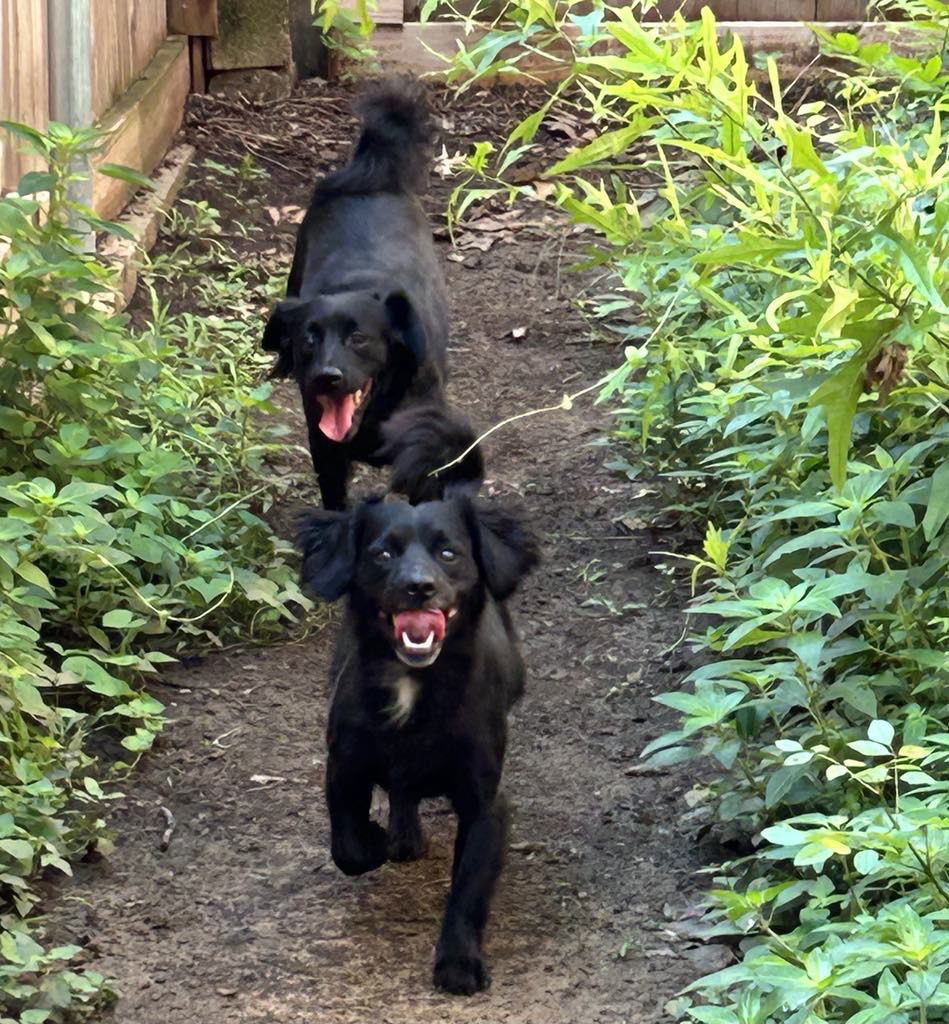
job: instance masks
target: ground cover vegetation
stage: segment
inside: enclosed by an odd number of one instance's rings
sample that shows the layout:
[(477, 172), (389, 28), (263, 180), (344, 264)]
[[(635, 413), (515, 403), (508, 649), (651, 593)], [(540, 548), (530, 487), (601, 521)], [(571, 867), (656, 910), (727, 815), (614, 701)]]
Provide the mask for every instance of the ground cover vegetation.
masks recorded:
[[(115, 272), (84, 246), (83, 229), (120, 233), (72, 199), (77, 165), (102, 143), (96, 134), (53, 124), (44, 135), (25, 125), (5, 126), (48, 167), (24, 176), (17, 194), (0, 199), (0, 399), (0, 1021), (40, 1024), (93, 1010), (109, 994), (105, 978), (82, 969), (77, 946), (44, 948), (37, 904), (45, 875), (70, 871), (70, 860), (109, 843), (101, 807), (119, 795), (115, 784), (150, 746), (165, 722), (165, 708), (147, 692), (147, 678), (179, 655), (283, 634), (309, 605), (297, 588), (295, 566), (263, 518), (278, 489), (263, 462), (279, 439), (267, 422), (271, 409), (252, 308), (271, 287), (258, 268), (231, 265), (211, 208), (176, 210), (170, 230), (207, 239), (205, 265), (176, 265), (173, 251), (145, 272), (142, 287), (153, 296), (151, 315), (140, 324), (114, 312)], [(205, 291), (206, 316), (176, 315), (159, 301), (153, 285), (168, 274)], [(111, 172), (141, 182), (126, 169)]]
[[(696, 826), (714, 829), (739, 855), (716, 870), (705, 922), (710, 937), (735, 944), (736, 964), (699, 980), (667, 1009), (674, 1018), (717, 1024), (895, 1024), (949, 1020), (949, 733), (946, 720), (949, 673), (949, 172), (943, 123), (947, 109), (949, 6), (935, 0), (892, 7), (919, 32), (912, 54), (846, 33), (820, 36), (836, 72), (818, 83), (782, 82), (777, 54), (750, 58), (738, 39), (721, 36), (708, 10), (699, 22), (640, 23), (641, 8), (516, 1), (454, 60), (450, 75), (462, 84), (500, 72), (530, 80), (539, 57), (559, 63), (563, 78), (499, 149), (480, 143), (466, 161), (470, 177), (456, 194), (455, 218), (488, 196), (548, 201), (599, 234), (586, 266), (603, 272), (603, 296), (588, 307), (594, 324), (626, 341), (626, 358), (599, 396), (615, 413), (616, 472), (658, 483), (665, 505), (704, 530), (703, 550), (687, 560), (695, 594), (693, 642), (703, 660), (681, 689), (658, 699), (682, 713), (681, 728), (652, 742), (645, 752), (656, 769), (699, 755), (712, 761), (711, 780), (697, 793)], [(525, 186), (512, 171), (531, 161), (531, 142), (545, 118), (597, 126), (598, 133)]]

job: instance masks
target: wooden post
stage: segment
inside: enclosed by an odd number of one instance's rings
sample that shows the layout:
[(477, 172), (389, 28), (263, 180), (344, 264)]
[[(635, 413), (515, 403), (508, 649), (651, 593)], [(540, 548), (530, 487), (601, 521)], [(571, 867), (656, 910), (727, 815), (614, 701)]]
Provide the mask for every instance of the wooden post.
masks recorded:
[[(74, 128), (86, 128), (92, 124), (92, 38), (90, 0), (48, 0), (49, 46), (50, 118)], [(85, 175), (84, 179), (70, 186), (70, 198), (91, 207), (93, 187), (88, 159), (75, 169)], [(87, 248), (94, 248), (94, 234), (88, 231)]]

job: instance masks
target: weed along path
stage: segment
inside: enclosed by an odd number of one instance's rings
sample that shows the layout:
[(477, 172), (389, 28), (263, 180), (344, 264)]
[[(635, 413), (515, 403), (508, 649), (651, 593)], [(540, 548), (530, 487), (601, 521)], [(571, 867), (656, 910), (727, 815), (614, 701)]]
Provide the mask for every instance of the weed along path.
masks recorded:
[[(322, 788), (327, 681), (334, 622), (286, 646), (249, 647), (183, 663), (154, 688), (173, 719), (110, 813), (116, 845), (110, 856), (85, 863), (51, 901), (51, 927), (57, 938), (86, 943), (91, 965), (115, 979), (119, 998), (109, 1018), (122, 1024), (340, 1024), (444, 1022), (491, 1024), (646, 1024), (663, 1019), (663, 1005), (681, 986), (711, 967), (709, 953), (677, 935), (674, 921), (700, 890), (701, 855), (681, 823), (692, 778), (674, 769), (651, 775), (637, 768), (639, 750), (671, 722), (649, 696), (673, 686), (682, 656), (663, 653), (679, 638), (682, 618), (652, 555), (664, 538), (646, 528), (628, 532), (638, 487), (605, 470), (606, 450), (596, 445), (607, 419), (587, 405), (570, 413), (519, 420), (487, 441), (488, 490), (520, 500), (545, 539), (545, 561), (515, 602), (530, 674), (526, 698), (513, 714), (505, 786), (514, 808), (511, 846), (486, 939), (493, 987), (472, 999), (442, 996), (430, 988), (432, 952), (449, 880), (453, 817), (437, 804), (424, 813), (431, 844), (427, 858), (349, 880), (331, 864)], [(353, 130), (347, 93), (313, 87), (257, 110), (234, 101), (196, 100), (185, 132), (199, 152), (173, 226), (182, 237), (165, 236), (156, 254), (166, 267), (192, 265), (190, 278), (167, 272), (162, 298), (202, 316), (227, 306), (233, 281), (282, 281), (290, 260), (297, 209), (305, 206), (315, 176), (343, 157)], [(453, 303), (452, 396), (483, 427), (581, 388), (614, 365), (619, 353), (593, 343), (568, 297), (579, 285), (565, 269), (585, 243), (537, 209), (509, 219), (503, 209), (480, 212), (495, 219), (461, 233), (456, 249), (441, 240)], [(517, 95), (438, 100), (449, 153), (512, 123)], [(289, 427), (284, 473), (299, 480), (276, 520), (285, 525), (300, 504), (315, 500), (315, 485), (300, 449), (304, 434), (292, 389), (283, 385), (276, 393)], [(439, 224), (454, 181), (437, 178), (427, 205)], [(261, 176), (240, 161), (250, 150)], [(552, 154), (566, 140), (546, 135)]]

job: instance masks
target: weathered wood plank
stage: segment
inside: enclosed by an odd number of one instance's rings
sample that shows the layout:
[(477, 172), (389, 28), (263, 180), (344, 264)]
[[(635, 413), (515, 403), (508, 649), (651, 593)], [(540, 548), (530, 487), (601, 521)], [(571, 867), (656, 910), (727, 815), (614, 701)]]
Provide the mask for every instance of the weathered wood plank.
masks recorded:
[(816, 0), (737, 0), (736, 20), (744, 22), (777, 22), (790, 21), (794, 22), (814, 20)]
[(170, 33), (192, 36), (216, 36), (218, 32), (219, 17), (218, 0), (167, 0), (167, 26)]
[(93, 66), (93, 110), (95, 117), (103, 114), (120, 96), (148, 64), (166, 37), (166, 0), (92, 0), (91, 11)]
[(206, 67), (206, 38), (198, 36), (190, 36), (189, 41), (190, 73), (191, 77), (191, 91), (197, 93), (203, 93), (207, 92), (208, 77)]
[[(105, 162), (119, 163), (150, 173), (162, 158), (181, 123), (184, 107), (190, 84), (190, 67), (188, 41), (176, 35), (165, 42), (143, 73), (101, 120), (101, 128), (114, 133), (106, 151), (94, 160), (94, 167)], [(131, 188), (124, 182), (96, 173), (93, 180), (93, 207), (100, 216), (113, 217), (123, 207)]]
[(864, 21), (867, 16), (868, 0), (816, 0), (816, 21)]
[[(426, 24), (406, 23), (401, 27), (379, 26), (371, 41), (384, 68), (409, 71), (416, 74), (445, 72), (447, 64), (438, 54), (456, 54), (459, 40), (470, 46), (483, 30), (475, 29), (466, 36), (463, 22), (435, 22)], [(782, 73), (793, 75), (812, 62), (820, 50), (813, 31), (805, 24), (776, 20), (771, 22), (719, 21), (717, 27), (720, 35), (730, 32), (741, 37), (747, 53), (780, 52)], [(912, 52), (917, 38), (912, 29), (896, 30), (894, 24), (874, 23), (833, 22), (821, 26), (829, 31), (855, 31), (864, 42), (887, 40), (900, 52)], [(528, 60), (518, 64), (539, 78), (555, 80), (563, 74), (565, 65), (533, 54)]]
[[(0, 0), (0, 119), (19, 121), (45, 131), (49, 118), (48, 29), (46, 0)], [(21, 152), (17, 141), (6, 133), (0, 131), (0, 191), (14, 189), (23, 173), (42, 167), (42, 159)]]
[[(376, 0), (377, 9), (370, 4), (373, 19), (377, 25), (401, 25), (404, 20), (404, 5), (407, 0)], [(357, 0), (341, 0), (340, 8), (355, 14), (357, 9)]]

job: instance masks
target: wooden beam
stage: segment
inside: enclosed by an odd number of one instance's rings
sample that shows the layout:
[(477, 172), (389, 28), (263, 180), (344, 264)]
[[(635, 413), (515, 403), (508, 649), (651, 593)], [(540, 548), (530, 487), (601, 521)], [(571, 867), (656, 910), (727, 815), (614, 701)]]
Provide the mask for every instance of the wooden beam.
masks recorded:
[(191, 91), (195, 93), (206, 93), (208, 81), (206, 62), (206, 41), (204, 37), (192, 36), (189, 40), (189, 49), (191, 84)]
[[(444, 73), (448, 65), (438, 54), (450, 56), (457, 53), (459, 41), (471, 46), (485, 31), (478, 26), (466, 35), (466, 24), (462, 22), (432, 22), (427, 24), (407, 23), (400, 27), (381, 26), (374, 32), (371, 41), (384, 68), (437, 76)], [(819, 43), (812, 29), (805, 24), (783, 21), (721, 21), (716, 24), (719, 35), (732, 33), (740, 37), (748, 54), (779, 52), (778, 64), (783, 75), (793, 76), (812, 62), (820, 53)], [(863, 42), (889, 41), (899, 53), (911, 53), (926, 41), (922, 34), (898, 23), (864, 22), (830, 22), (819, 26), (829, 32), (852, 32)], [(538, 54), (530, 54), (517, 65), (540, 79), (553, 80), (563, 77), (566, 65)], [(603, 52), (622, 52), (618, 43), (610, 47)], [(500, 76), (501, 80), (517, 81), (515, 76)], [(517, 50), (513, 47), (508, 51), (512, 56)], [(552, 53), (556, 56), (558, 48), (554, 46)], [(559, 51), (566, 57), (566, 47)]]
[(218, 0), (167, 0), (167, 24), (169, 33), (193, 36), (216, 36), (218, 32)]
[[(404, 6), (405, 0), (376, 0), (377, 7), (370, 6), (373, 21), (378, 25), (401, 25), (404, 20)], [(357, 11), (357, 0), (341, 0), (340, 9), (344, 10), (355, 16)]]
[[(176, 35), (165, 42), (143, 73), (101, 120), (100, 127), (113, 134), (106, 150), (93, 161), (93, 168), (105, 162), (127, 165), (149, 174), (164, 156), (181, 123), (190, 83), (190, 66), (188, 40)], [(106, 218), (115, 216), (127, 200), (132, 188), (122, 181), (96, 173), (93, 179), (92, 206), (99, 215)]]
[(98, 248), (99, 256), (112, 264), (118, 273), (119, 291), (114, 301), (117, 312), (127, 305), (134, 293), (143, 257), (154, 245), (165, 213), (171, 206), (178, 192), (183, 185), (194, 154), (194, 148), (189, 145), (180, 145), (166, 155), (161, 168), (152, 179), (153, 189), (136, 200), (124, 210), (118, 220), (131, 234), (131, 239), (110, 235), (101, 237)]

